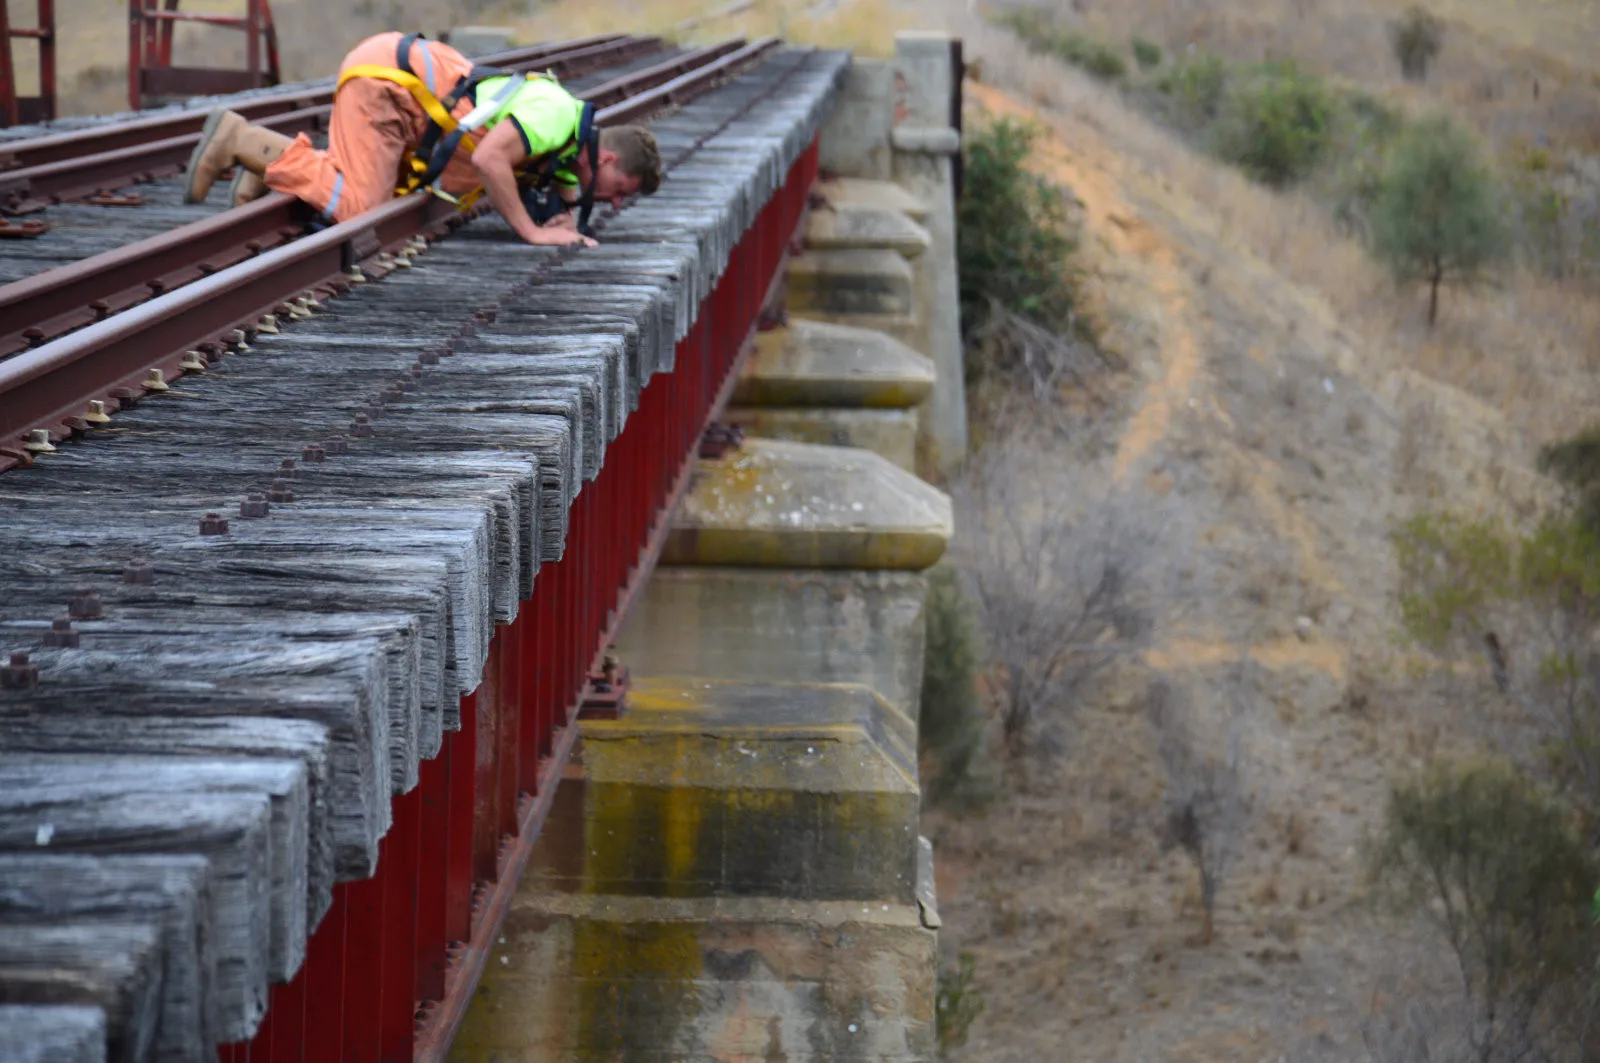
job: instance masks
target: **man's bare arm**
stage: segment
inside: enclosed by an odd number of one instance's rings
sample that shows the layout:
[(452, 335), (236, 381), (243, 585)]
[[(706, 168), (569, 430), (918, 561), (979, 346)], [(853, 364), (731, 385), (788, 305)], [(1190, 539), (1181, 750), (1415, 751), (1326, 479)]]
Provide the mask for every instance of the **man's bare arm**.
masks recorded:
[(562, 245), (581, 242), (593, 243), (567, 227), (542, 228), (534, 223), (521, 201), (513, 168), (525, 158), (525, 149), (519, 132), (512, 121), (506, 120), (499, 123), (480, 140), (472, 156), (472, 162), (492, 202), (519, 238), (532, 245)]

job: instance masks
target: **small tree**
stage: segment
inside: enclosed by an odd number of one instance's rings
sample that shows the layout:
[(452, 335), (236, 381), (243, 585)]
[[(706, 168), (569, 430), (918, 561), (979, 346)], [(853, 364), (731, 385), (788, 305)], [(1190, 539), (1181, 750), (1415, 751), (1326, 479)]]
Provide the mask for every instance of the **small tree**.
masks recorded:
[(1392, 153), (1373, 212), (1372, 223), (1376, 252), (1390, 264), (1399, 282), (1425, 280), (1430, 290), (1428, 320), (1430, 327), (1437, 321), (1439, 286), (1446, 279), (1470, 283), (1505, 253), (1506, 240), (1497, 209), (1492, 180), (1471, 137), (1446, 117), (1434, 116), (1417, 122), (1401, 136)]
[(964, 143), (964, 191), (957, 210), (957, 249), (962, 321), (968, 342), (968, 375), (981, 375), (990, 357), (1001, 357), (978, 337), (995, 322), (1014, 315), (1038, 326), (1047, 334), (1068, 334), (1073, 330), (1074, 316), (1071, 257), (1076, 245), (1068, 221), (1064, 191), (1024, 168), (1037, 131), (1032, 127), (1006, 118), (970, 129)]
[(1146, 642), (1150, 625), (1138, 593), (1163, 526), (1136, 492), (1110, 493), (1097, 485), (1093, 469), (1056, 461), (1023, 430), (1018, 429), (982, 448), (951, 488), (964, 524), (964, 541), (958, 540), (959, 564), (970, 580), (988, 652), (989, 687), (1009, 753), (1024, 753), (1048, 713), (1063, 719), (1072, 712), (1083, 691), (1115, 661), (1135, 654)]
[(1332, 99), (1319, 82), (1288, 63), (1266, 63), (1252, 69), (1242, 77), (1229, 81), (1213, 136), (1216, 152), (1221, 158), (1245, 170), (1254, 179), (1276, 187), (1285, 186), (1309, 174), (1324, 157), (1331, 143), (1335, 111)]
[(1390, 30), (1393, 47), (1405, 80), (1417, 82), (1425, 80), (1430, 66), (1442, 49), (1445, 30), (1443, 24), (1423, 7), (1415, 5), (1391, 25)]
[(1373, 878), (1395, 899), (1430, 918), (1444, 935), (1457, 961), (1471, 1015), (1469, 1035), (1474, 1058), (1480, 1062), (1543, 1057), (1551, 1045), (1572, 1035), (1555, 1010), (1562, 994), (1579, 984), (1593, 953), (1587, 912), (1598, 869), (1563, 808), (1513, 767), (1494, 761), (1452, 766), (1436, 766), (1419, 778), (1395, 787), (1388, 802), (1383, 831), (1369, 858)]
[(1154, 685), (1150, 694), (1147, 714), (1167, 781), (1160, 835), (1165, 846), (1181, 848), (1194, 864), (1199, 877), (1203, 922), (1197, 943), (1209, 945), (1214, 937), (1214, 918), (1218, 893), (1236, 855), (1250, 811), (1243, 789), (1242, 768), (1241, 704), (1249, 669), (1241, 662), (1227, 683), (1223, 723), (1210, 735), (1201, 726), (1191, 700), (1163, 682)]

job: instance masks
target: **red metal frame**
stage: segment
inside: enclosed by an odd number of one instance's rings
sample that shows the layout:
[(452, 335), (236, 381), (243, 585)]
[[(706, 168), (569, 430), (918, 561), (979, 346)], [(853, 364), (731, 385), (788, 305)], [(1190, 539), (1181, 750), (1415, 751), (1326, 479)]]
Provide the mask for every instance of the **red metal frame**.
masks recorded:
[(447, 735), (440, 755), (422, 765), (418, 787), (394, 801), (394, 825), (381, 843), (376, 877), (336, 887), (333, 907), (311, 938), (306, 962), (293, 982), (274, 988), (265, 1022), (253, 1041), (223, 1048), (223, 1063), (262, 1063), (361, 1060), (434, 1063), (445, 1058), (495, 941), (572, 750), (588, 672), (597, 665), (659, 555), (671, 513), (687, 486), (700, 435), (728, 400), (739, 360), (750, 347), (760, 311), (775, 286), (819, 168), (814, 141), (734, 251), (730, 263), (676, 352), (675, 371), (654, 377), (606, 458), (604, 467), (573, 504), (565, 557), (542, 567), (529, 600), (492, 640), (481, 687), (461, 700), (461, 730)]
[[(179, 0), (129, 0), (129, 104), (134, 109), (144, 108), (148, 101), (170, 97), (227, 93), (276, 85), (281, 80), (277, 41), (269, 0), (245, 0), (246, 11), (243, 17), (185, 13), (178, 10)], [(172, 62), (175, 25), (180, 21), (243, 31), (246, 38), (246, 63), (243, 71), (209, 67), (175, 67)]]
[[(56, 73), (54, 0), (37, 0), (37, 19), (34, 27), (11, 27), (6, 3), (0, 3), (0, 127), (52, 120), (56, 116), (55, 95)], [(39, 52), (39, 92), (37, 96), (23, 97), (18, 95), (12, 43), (16, 39), (37, 40)]]

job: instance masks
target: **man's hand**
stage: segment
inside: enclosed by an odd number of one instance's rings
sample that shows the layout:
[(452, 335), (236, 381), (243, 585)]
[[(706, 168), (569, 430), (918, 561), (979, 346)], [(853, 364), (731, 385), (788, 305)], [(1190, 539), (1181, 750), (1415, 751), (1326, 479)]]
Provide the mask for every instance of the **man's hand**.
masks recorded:
[(552, 223), (535, 229), (526, 242), (535, 246), (574, 246), (593, 247), (598, 245), (596, 240), (578, 233), (575, 226), (559, 226)]
[(543, 225), (547, 228), (559, 228), (577, 231), (577, 219), (567, 211), (556, 215)]

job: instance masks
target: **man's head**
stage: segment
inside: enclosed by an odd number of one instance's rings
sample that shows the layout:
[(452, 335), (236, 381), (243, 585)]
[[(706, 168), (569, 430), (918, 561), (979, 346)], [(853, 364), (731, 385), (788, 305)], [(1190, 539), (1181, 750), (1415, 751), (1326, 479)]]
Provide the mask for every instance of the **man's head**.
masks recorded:
[[(653, 134), (642, 126), (623, 125), (601, 129), (598, 158), (598, 174), (593, 175), (595, 201), (620, 206), (623, 200), (636, 193), (647, 195), (656, 192), (661, 180), (662, 164), (658, 146)], [(585, 184), (590, 180), (587, 153), (580, 153), (577, 162), (578, 176)]]

